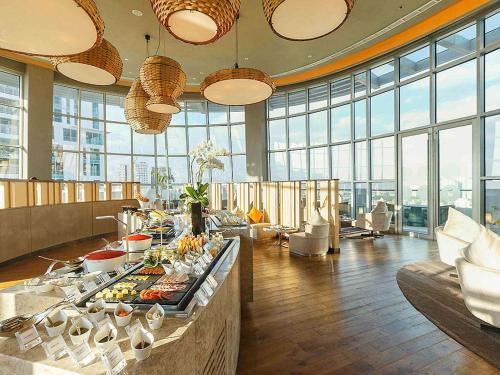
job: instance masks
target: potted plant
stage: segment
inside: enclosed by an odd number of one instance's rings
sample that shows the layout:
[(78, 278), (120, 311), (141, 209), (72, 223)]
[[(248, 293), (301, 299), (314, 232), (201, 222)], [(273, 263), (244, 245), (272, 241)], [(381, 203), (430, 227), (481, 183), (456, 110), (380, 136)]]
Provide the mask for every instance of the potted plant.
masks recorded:
[(184, 186), (184, 191), (179, 197), (187, 206), (191, 212), (192, 226), (193, 234), (198, 235), (204, 231), (204, 224), (202, 216), (202, 207), (208, 206), (209, 202), (207, 197), (209, 184), (202, 182), (204, 173), (213, 169), (217, 169), (224, 170), (224, 163), (217, 157), (229, 155), (228, 151), (224, 149), (217, 149), (213, 141), (209, 140), (201, 143), (188, 154), (191, 158), (190, 169), (190, 179), (191, 183)]

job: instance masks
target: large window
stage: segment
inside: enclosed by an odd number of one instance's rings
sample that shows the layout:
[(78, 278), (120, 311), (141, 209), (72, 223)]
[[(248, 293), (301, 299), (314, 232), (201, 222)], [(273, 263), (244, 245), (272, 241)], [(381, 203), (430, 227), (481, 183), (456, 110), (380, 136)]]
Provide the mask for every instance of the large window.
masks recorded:
[[(500, 178), (500, 81), (500, 12), (496, 10), (477, 18), (476, 22), (467, 21), (457, 27), (450, 27), (408, 47), (340, 73), (302, 89), (296, 87), (290, 92), (282, 91), (268, 99), (267, 112), (269, 159), (269, 178), (273, 180), (337, 178), (341, 180), (343, 202), (342, 213), (354, 216), (359, 212), (369, 210), (378, 199), (384, 199), (391, 206), (397, 205), (428, 204), (427, 190), (428, 183), (446, 185), (460, 191), (460, 198), (446, 197), (443, 192), (432, 200), (444, 207), (453, 199), (471, 206), (470, 170), (456, 181), (443, 174), (441, 179), (434, 177), (432, 181), (427, 181), (426, 170), (412, 164), (412, 157), (428, 160), (424, 149), (412, 148), (408, 137), (404, 153), (400, 139), (405, 136), (442, 130), (452, 126), (456, 122), (473, 122), (474, 139), (479, 139), (478, 133), (485, 134), (480, 145), (484, 144), (481, 177), (483, 190), (480, 201), (491, 206), (483, 208), (492, 215), (500, 228), (500, 209), (492, 208), (500, 205), (500, 201), (491, 204), (497, 195)], [(416, 216), (407, 210), (399, 213), (405, 226), (415, 228), (427, 225), (425, 220), (413, 220)], [(447, 155), (437, 154), (428, 162), (443, 167), (457, 159), (460, 153), (452, 155), (453, 147)], [(397, 165), (409, 165), (411, 169), (397, 173)], [(456, 150), (469, 151), (457, 144)], [(398, 190), (404, 193), (397, 197)], [(423, 209), (419, 217), (426, 214)]]
[(0, 178), (20, 178), (21, 172), (20, 152), (21, 140), (21, 99), (20, 76), (0, 71)]
[(243, 107), (231, 107), (209, 104), (204, 101), (189, 101), (180, 103), (183, 111), (174, 115), (166, 132), (155, 136), (135, 133), (126, 122), (124, 115), (124, 97), (79, 89), (60, 85), (54, 85), (52, 175), (54, 179), (121, 182), (119, 181), (140, 181), (143, 191), (147, 192), (156, 181), (152, 173), (156, 170), (169, 173), (171, 182), (174, 190), (180, 190), (182, 184), (188, 182), (189, 152), (201, 142), (211, 138), (218, 147), (227, 149), (231, 155), (223, 158), (225, 171), (215, 171), (208, 178), (215, 182), (244, 181), (246, 176), (245, 116)]

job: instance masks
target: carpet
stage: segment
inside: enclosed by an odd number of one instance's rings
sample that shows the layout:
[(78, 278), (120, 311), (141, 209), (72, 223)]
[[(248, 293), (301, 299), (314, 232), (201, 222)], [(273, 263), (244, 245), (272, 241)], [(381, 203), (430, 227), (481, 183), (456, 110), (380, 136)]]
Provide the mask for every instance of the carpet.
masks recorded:
[(439, 261), (426, 261), (406, 265), (397, 272), (396, 278), (400, 289), (411, 304), (439, 328), (455, 340), (493, 365), (500, 369), (500, 333), (480, 329), (481, 321), (470, 313), (464, 303), (458, 278), (451, 277), (449, 273), (456, 273), (456, 269)]

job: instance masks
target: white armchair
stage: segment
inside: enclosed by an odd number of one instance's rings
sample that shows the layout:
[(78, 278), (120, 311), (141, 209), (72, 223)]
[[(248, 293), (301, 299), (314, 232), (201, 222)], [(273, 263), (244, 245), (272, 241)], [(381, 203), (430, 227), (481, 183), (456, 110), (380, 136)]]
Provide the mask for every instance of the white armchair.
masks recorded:
[(356, 226), (373, 232), (387, 231), (390, 227), (391, 217), (392, 219), (393, 212), (389, 211), (385, 202), (383, 201), (378, 201), (376, 205), (370, 213), (358, 214), (356, 222)]
[(456, 264), (461, 288), (466, 306), (473, 315), (489, 325), (500, 328), (500, 237), (488, 229), (481, 227), (481, 231), (477, 238), (463, 252), (464, 256), (456, 259)]
[(481, 227), (481, 225), (459, 211), (449, 207), (448, 215), (448, 219), (445, 225), (436, 228), (435, 231), (441, 261), (446, 264), (455, 267), (455, 263), (456, 259), (462, 257), (463, 250), (469, 246), (479, 234)]
[(305, 225), (305, 232), (293, 233), (289, 235), (289, 250), (295, 254), (307, 256), (320, 255), (325, 255), (329, 249), (329, 243), (330, 223), (322, 217), (318, 210), (316, 209), (310, 222)]

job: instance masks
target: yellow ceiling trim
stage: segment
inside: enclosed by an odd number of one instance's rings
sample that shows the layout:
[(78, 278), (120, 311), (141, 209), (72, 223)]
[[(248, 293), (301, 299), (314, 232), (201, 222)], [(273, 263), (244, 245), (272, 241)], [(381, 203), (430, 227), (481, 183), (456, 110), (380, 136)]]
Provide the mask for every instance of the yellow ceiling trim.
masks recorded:
[[(435, 14), (395, 35), (381, 41), (356, 53), (352, 54), (333, 62), (298, 73), (275, 79), (276, 86), (284, 86), (298, 83), (322, 77), (362, 63), (410, 43), (435, 31), (450, 23), (455, 21), (471, 13), (489, 3), (491, 0), (456, 0), (456, 2)], [(8, 51), (1, 50), (0, 56), (8, 58), (16, 61), (35, 65), (49, 69), (54, 70), (53, 66), (50, 62), (41, 60), (28, 56)], [(199, 86), (195, 85), (187, 85), (184, 91), (192, 93), (195, 92), (200, 92)], [(123, 86), (131, 86), (133, 80), (127, 79), (120, 79), (117, 84)]]
[(383, 40), (363, 50), (322, 66), (295, 74), (276, 79), (274, 80), (278, 86), (283, 86), (302, 82), (322, 77), (367, 61), (381, 55), (408, 44), (437, 30), (448, 24), (461, 18), (487, 4), (490, 0), (457, 0), (456, 2), (422, 21), (393, 36)]

